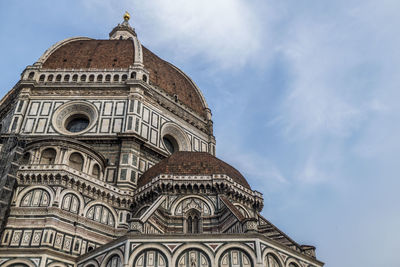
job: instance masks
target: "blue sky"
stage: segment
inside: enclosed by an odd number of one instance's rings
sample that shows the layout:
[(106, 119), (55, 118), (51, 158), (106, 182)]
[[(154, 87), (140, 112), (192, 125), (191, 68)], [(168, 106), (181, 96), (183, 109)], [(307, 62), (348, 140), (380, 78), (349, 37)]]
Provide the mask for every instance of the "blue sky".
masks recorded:
[(142, 43), (164, 59), (173, 63), (189, 74), (202, 90), (213, 113), (218, 156), (238, 168), (247, 177), (252, 188), (264, 193), (265, 205), (263, 214), (298, 243), (316, 245), (318, 258), (329, 267), (380, 266), (390, 267), (400, 266), (400, 258), (397, 253), (400, 249), (400, 197), (398, 191), (400, 184), (400, 104), (400, 31), (400, 1), (391, 0), (338, 0), (332, 1), (306, 0), (246, 1), (242, 0), (162, 1), (114, 1), (98, 0), (76, 1), (10, 1), (0, 0), (1, 65), (0, 94), (4, 95), (17, 81), (25, 66), (32, 64), (54, 43), (67, 37), (78, 36), (106, 39), (112, 28), (121, 21), (125, 10), (131, 11), (133, 24)]

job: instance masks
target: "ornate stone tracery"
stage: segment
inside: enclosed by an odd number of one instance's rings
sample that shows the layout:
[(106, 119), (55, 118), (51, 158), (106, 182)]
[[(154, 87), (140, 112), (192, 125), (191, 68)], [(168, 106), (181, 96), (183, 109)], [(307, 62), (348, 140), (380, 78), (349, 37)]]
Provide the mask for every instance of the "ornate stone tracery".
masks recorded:
[(209, 216), (213, 213), (209, 203), (206, 202), (201, 198), (195, 196), (191, 196), (189, 197), (184, 199), (179, 202), (175, 207), (174, 214), (177, 215), (183, 215), (188, 211), (192, 209), (194, 209), (198, 211), (203, 216)]

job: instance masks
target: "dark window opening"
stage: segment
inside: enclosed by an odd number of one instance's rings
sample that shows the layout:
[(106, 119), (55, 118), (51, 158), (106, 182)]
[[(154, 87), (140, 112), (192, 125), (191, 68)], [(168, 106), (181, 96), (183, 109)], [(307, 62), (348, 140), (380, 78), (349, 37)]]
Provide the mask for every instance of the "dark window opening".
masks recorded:
[(100, 178), (100, 168), (98, 164), (95, 164), (93, 167), (92, 171), (92, 175), (98, 178)]
[(30, 80), (34, 78), (34, 72), (30, 72), (28, 76), (28, 80), (29, 78)]
[(22, 158), (21, 163), (22, 165), (26, 165), (29, 164), (30, 158), (31, 156), (29, 152), (28, 152), (24, 154)]
[(69, 159), (69, 166), (79, 171), (82, 171), (84, 162), (84, 160), (81, 154), (76, 152), (72, 153)]
[(200, 229), (200, 219), (199, 214), (198, 214), (194, 212), (189, 215), (188, 216), (186, 221), (187, 223), (187, 233), (191, 233), (196, 234), (201, 232)]
[(176, 140), (171, 136), (169, 135), (165, 135), (163, 138), (163, 140), (165, 147), (170, 154), (171, 152), (171, 154), (179, 150), (179, 147)]
[(41, 155), (40, 164), (54, 164), (56, 156), (56, 152), (55, 150), (51, 148), (48, 148), (44, 150)]
[(76, 116), (71, 116), (73, 117), (69, 119), (66, 124), (66, 129), (70, 132), (76, 133), (84, 130), (88, 127), (90, 122), (88, 118), (85, 116), (80, 114)]

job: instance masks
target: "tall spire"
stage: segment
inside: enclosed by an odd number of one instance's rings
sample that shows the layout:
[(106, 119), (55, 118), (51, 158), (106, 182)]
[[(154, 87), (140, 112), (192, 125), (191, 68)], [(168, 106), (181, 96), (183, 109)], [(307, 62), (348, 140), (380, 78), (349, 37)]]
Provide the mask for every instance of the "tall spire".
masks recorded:
[(135, 36), (136, 36), (135, 30), (134, 28), (130, 26), (129, 21), (131, 17), (131, 16), (127, 10), (123, 16), (124, 21), (120, 24), (119, 24), (109, 33), (110, 39), (127, 39), (132, 38)]

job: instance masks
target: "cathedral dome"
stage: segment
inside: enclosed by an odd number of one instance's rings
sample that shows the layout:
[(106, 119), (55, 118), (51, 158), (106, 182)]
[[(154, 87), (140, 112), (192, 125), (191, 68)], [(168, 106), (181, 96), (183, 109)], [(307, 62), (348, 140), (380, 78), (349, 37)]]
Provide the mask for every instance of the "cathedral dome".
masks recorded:
[(208, 153), (202, 152), (198, 152), (178, 151), (147, 170), (138, 180), (138, 187), (144, 186), (157, 176), (162, 174), (185, 175), (210, 175), (221, 174), (228, 175), (235, 182), (243, 186), (248, 189), (251, 189), (249, 184), (240, 172), (233, 167), (223, 161)]
[(185, 105), (203, 117), (207, 117), (206, 109), (208, 109), (207, 105), (200, 91), (191, 79), (179, 69), (173, 65), (163, 60), (139, 43), (132, 39), (121, 39), (99, 40), (87, 38), (72, 38), (59, 42), (41, 57), (42, 69), (53, 70), (59, 69), (70, 70), (93, 70), (128, 69), (138, 64), (142, 65), (149, 73), (149, 84), (161, 89), (169, 95), (174, 96)]

